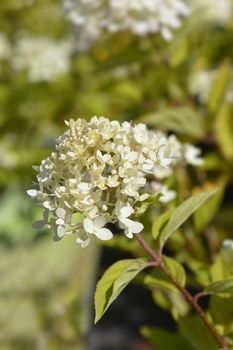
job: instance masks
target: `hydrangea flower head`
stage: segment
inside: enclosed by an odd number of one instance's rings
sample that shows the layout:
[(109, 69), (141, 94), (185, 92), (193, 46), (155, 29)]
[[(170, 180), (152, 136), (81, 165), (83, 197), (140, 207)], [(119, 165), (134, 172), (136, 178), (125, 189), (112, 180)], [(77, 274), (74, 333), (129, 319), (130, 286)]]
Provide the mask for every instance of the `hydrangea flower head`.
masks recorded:
[(35, 83), (43, 81), (54, 81), (62, 75), (67, 74), (70, 68), (70, 59), (72, 51), (72, 46), (69, 40), (58, 41), (44, 37), (36, 37), (26, 36), (24, 37), (20, 37), (14, 49), (13, 62), (13, 68), (17, 71), (26, 70), (28, 79), (30, 82)]
[[(188, 161), (192, 164), (199, 164), (198, 151), (193, 152), (193, 146), (181, 144), (174, 135), (167, 137), (162, 132), (148, 130), (145, 124), (134, 125), (128, 122), (111, 121), (103, 117), (94, 117), (88, 122), (83, 119), (71, 120), (66, 123), (69, 128), (57, 141), (56, 150), (35, 169), (39, 171), (37, 177), (38, 182), (37, 189), (31, 189), (27, 192), (31, 197), (36, 198), (44, 210), (43, 219), (33, 224), (36, 228), (46, 225), (54, 230), (56, 239), (60, 239), (66, 234), (74, 233), (78, 236), (77, 240), (84, 248), (89, 242), (90, 238), (93, 234), (100, 239), (105, 240), (111, 239), (113, 235), (108, 224), (114, 224), (119, 226), (129, 238), (142, 231), (144, 225), (133, 218), (137, 204), (146, 201), (151, 194), (160, 195), (162, 204), (174, 198), (176, 192), (168, 190), (162, 180), (171, 174), (174, 166), (188, 154)], [(188, 147), (191, 147), (191, 152), (187, 152)], [(196, 161), (190, 157), (194, 155)], [(77, 212), (80, 216), (77, 221)]]
[(79, 49), (84, 50), (88, 49), (91, 45), (97, 41), (106, 33), (110, 33), (124, 31), (128, 31), (138, 36), (148, 35), (147, 34), (160, 32), (162, 36), (165, 40), (172, 40), (172, 29), (179, 28), (182, 22), (181, 18), (190, 14), (190, 9), (183, 0), (132, 0), (134, 1), (124, 0), (64, 0), (64, 4), (67, 15), (70, 21), (74, 24), (77, 29), (78, 43)]

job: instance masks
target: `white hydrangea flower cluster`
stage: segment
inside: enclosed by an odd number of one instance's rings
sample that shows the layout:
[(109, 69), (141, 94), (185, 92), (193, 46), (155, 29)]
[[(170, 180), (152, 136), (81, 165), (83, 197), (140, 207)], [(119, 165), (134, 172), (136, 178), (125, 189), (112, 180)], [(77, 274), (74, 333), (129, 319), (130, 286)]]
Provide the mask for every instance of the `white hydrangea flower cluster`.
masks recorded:
[(80, 50), (86, 50), (103, 35), (107, 32), (129, 31), (136, 35), (142, 36), (147, 34), (160, 32), (162, 36), (165, 40), (172, 40), (172, 30), (181, 26), (181, 18), (190, 15), (190, 7), (182, 0), (136, 0), (132, 1), (124, 0), (64, 0), (64, 6), (69, 19), (77, 27), (78, 41)]
[(68, 40), (59, 41), (43, 37), (33, 37), (22, 37), (18, 40), (14, 49), (14, 53), (12, 59), (12, 65), (15, 70), (21, 70), (25, 69), (28, 73), (28, 80), (33, 83), (44, 81), (53, 81), (57, 79), (60, 75), (65, 74), (70, 70), (70, 59), (72, 51), (72, 43)]
[[(158, 195), (158, 200), (163, 203), (175, 198), (175, 192), (168, 189), (162, 180), (171, 175), (174, 166), (188, 155), (188, 161), (192, 164), (200, 164), (199, 150), (192, 146), (187, 144), (182, 145), (173, 134), (167, 138), (163, 133), (148, 130), (145, 124), (132, 125), (128, 122), (111, 121), (103, 117), (94, 117), (88, 122), (83, 119), (71, 120), (65, 123), (70, 127), (57, 141), (56, 150), (35, 169), (39, 171), (37, 178), (38, 182), (38, 189), (32, 189), (27, 192), (31, 197), (36, 198), (44, 209), (44, 215), (43, 220), (37, 221), (33, 226), (40, 227), (46, 224), (55, 231), (55, 239), (60, 239), (66, 234), (74, 233), (78, 234), (77, 242), (84, 247), (89, 243), (90, 236), (94, 235), (103, 240), (111, 239), (113, 235), (107, 224), (117, 224), (123, 230), (127, 237), (131, 238), (143, 229), (143, 225), (134, 219), (135, 209), (148, 198), (151, 194)], [(82, 220), (77, 220), (77, 213), (82, 214)]]

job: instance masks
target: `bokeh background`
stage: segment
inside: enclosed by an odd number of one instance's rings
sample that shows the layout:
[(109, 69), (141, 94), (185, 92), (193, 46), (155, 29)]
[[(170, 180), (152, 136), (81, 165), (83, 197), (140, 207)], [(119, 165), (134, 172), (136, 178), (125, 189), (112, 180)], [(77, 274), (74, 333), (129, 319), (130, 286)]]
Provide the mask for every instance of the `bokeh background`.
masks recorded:
[[(9, 0), (0, 2), (0, 243), (0, 350), (52, 350), (155, 349), (139, 337), (142, 324), (149, 324), (173, 328), (173, 321), (165, 310), (170, 307), (161, 302), (159, 307), (154, 305), (149, 292), (138, 285), (129, 287), (100, 325), (93, 328), (93, 292), (95, 281), (104, 268), (121, 257), (127, 257), (134, 252), (119, 239), (103, 249), (94, 245), (82, 251), (72, 236), (54, 244), (50, 231), (34, 230), (31, 226), (32, 222), (40, 218), (41, 212), (25, 193), (35, 179), (35, 173), (32, 167), (48, 156), (55, 143), (55, 138), (65, 130), (64, 120), (77, 117), (89, 118), (94, 115), (104, 115), (111, 119), (142, 121), (153, 127), (176, 133), (181, 140), (190, 142), (201, 147), (205, 161), (204, 167), (194, 172), (181, 170), (178, 175), (179, 182), (171, 181), (178, 189), (178, 193), (204, 184), (207, 188), (217, 183), (221, 188), (221, 192), (208, 210), (207, 217), (204, 212), (196, 218), (196, 229), (199, 233), (211, 222), (203, 237), (189, 235), (191, 248), (190, 256), (182, 256), (183, 261), (190, 259), (190, 264), (201, 268), (206, 259), (213, 261), (221, 250), (221, 242), (227, 238), (233, 238), (232, 227), (233, 220), (232, 183), (233, 155), (233, 18), (232, 1), (191, 0), (190, 4), (193, 9), (191, 16), (185, 19), (181, 28), (174, 31), (173, 41), (167, 42), (158, 34), (137, 37), (127, 32), (117, 33), (94, 43), (88, 50), (80, 52), (77, 31), (67, 19), (62, 0)], [(177, 256), (184, 243), (177, 240), (171, 247), (171, 254)], [(148, 329), (144, 329), (144, 336), (149, 334)]]

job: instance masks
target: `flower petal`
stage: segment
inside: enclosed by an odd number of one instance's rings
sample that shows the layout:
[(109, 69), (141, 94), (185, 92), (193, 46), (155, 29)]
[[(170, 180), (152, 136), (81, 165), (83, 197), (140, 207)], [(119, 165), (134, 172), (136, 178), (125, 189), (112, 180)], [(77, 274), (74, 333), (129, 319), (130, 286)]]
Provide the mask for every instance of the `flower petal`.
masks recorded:
[(86, 217), (83, 221), (83, 226), (86, 232), (91, 233), (93, 233), (94, 229), (93, 221), (91, 219), (87, 218)]
[(94, 222), (94, 225), (95, 229), (99, 229), (103, 227), (106, 223), (106, 220), (104, 216), (100, 216), (95, 218), (93, 224)]
[(58, 218), (56, 221), (56, 224), (59, 225), (64, 225), (64, 220), (62, 218)]
[(57, 235), (60, 239), (61, 238), (65, 235), (65, 230), (64, 226), (59, 225), (57, 228)]
[(161, 191), (161, 195), (162, 194), (159, 198), (159, 202), (163, 203), (167, 203), (172, 200), (176, 197), (176, 192), (172, 190), (169, 190), (165, 187), (163, 191)]
[(95, 230), (94, 234), (100, 239), (103, 240), (108, 240), (112, 238), (113, 236), (112, 232), (109, 229), (105, 228), (100, 228), (102, 229)]
[(120, 210), (120, 216), (124, 218), (126, 218), (131, 215), (134, 211), (134, 210), (129, 204), (128, 206), (122, 207)]
[(51, 210), (53, 210), (54, 209), (49, 201), (47, 201), (43, 202), (44, 209), (45, 208)]
[(133, 233), (127, 229), (124, 231), (124, 232), (127, 237), (131, 239), (133, 238)]
[(59, 218), (64, 219), (66, 215), (66, 213), (65, 209), (61, 208), (57, 208), (56, 213), (56, 214), (58, 217)]
[(115, 206), (115, 210), (118, 217), (120, 214), (120, 210), (122, 206), (121, 205), (120, 199), (119, 201), (118, 199)]
[(140, 195), (139, 200), (142, 201), (143, 201), (149, 198), (149, 194), (145, 193), (145, 194)]
[(125, 218), (123, 219), (121, 219), (121, 221), (125, 226), (127, 229), (133, 233), (138, 233), (142, 231), (144, 227), (141, 223)]
[(34, 189), (29, 189), (31, 190), (27, 190), (27, 193), (30, 197), (35, 198), (37, 196), (38, 192), (38, 191)]

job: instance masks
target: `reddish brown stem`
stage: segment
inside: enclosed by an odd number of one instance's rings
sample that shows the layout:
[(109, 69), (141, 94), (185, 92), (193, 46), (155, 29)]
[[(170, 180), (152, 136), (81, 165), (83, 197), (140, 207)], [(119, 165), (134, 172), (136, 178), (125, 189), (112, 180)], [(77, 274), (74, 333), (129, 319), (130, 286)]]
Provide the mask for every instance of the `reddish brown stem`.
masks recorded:
[(153, 261), (158, 262), (158, 257), (157, 255), (144, 239), (140, 234), (136, 234), (135, 237), (137, 239), (139, 243), (150, 257), (151, 257)]
[(209, 295), (208, 292), (204, 291), (202, 291), (198, 293), (193, 297), (196, 302), (198, 302), (200, 298), (204, 297), (205, 296)]
[(171, 281), (177, 288), (184, 297), (190, 304), (192, 307), (197, 313), (205, 325), (216, 341), (217, 343), (221, 348), (221, 350), (227, 350), (228, 348), (226, 341), (226, 340), (221, 337), (216, 330), (214, 326), (209, 320), (202, 309), (197, 302), (197, 300), (190, 294), (188, 290), (181, 286), (174, 276), (171, 273), (164, 263), (161, 255), (157, 255), (147, 243), (144, 239), (140, 234), (135, 235), (135, 236), (138, 242), (152, 259), (152, 264), (148, 266), (159, 266)]
[(199, 305), (195, 299), (188, 291), (188, 290), (181, 286), (170, 272), (163, 262), (159, 265), (164, 272), (185, 298), (195, 310), (198, 314), (201, 319), (208, 329), (209, 331), (215, 339), (218, 344), (220, 345), (221, 349), (225, 350), (228, 348), (226, 348), (224, 340), (222, 338), (217, 332), (213, 325), (206, 316), (203, 310)]

